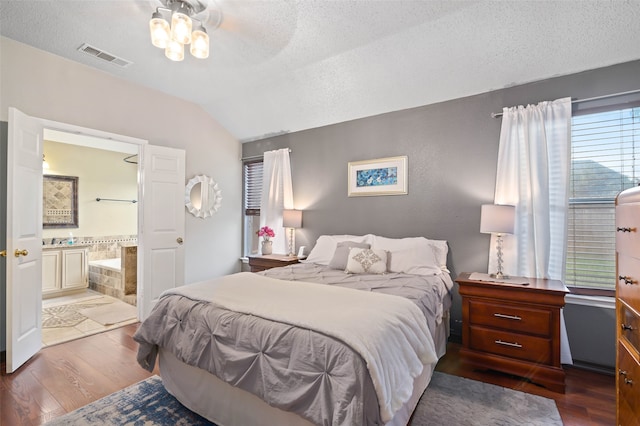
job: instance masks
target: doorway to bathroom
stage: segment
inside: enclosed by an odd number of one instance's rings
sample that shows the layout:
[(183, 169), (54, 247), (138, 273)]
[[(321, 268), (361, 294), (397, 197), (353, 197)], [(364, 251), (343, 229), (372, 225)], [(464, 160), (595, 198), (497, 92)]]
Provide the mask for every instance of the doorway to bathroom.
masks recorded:
[(130, 324), (137, 321), (137, 290), (138, 146), (87, 136), (44, 129), (43, 154), (42, 309), (42, 346), (56, 344)]
[(186, 154), (184, 150), (148, 144), (145, 140), (30, 116), (10, 106), (9, 113), (6, 164), (6, 248), (0, 252), (6, 256), (6, 315), (1, 320), (6, 319), (5, 328), (6, 354), (5, 372), (10, 375), (25, 363), (42, 348), (42, 317), (43, 205), (43, 142), (45, 129), (53, 129), (79, 135), (86, 135), (110, 141), (137, 145), (139, 157), (138, 176), (138, 249), (137, 308), (138, 318), (142, 320), (149, 314), (163, 291), (184, 285), (184, 244), (185, 218), (184, 195)]

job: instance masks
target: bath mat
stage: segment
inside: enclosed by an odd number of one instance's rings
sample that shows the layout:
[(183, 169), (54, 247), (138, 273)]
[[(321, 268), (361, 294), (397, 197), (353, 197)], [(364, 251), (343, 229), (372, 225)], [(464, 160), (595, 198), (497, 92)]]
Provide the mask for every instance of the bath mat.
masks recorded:
[(91, 303), (94, 301), (86, 302), (84, 301), (79, 303), (67, 304), (43, 308), (42, 313), (42, 322), (43, 328), (50, 328), (73, 327), (79, 324), (88, 318), (79, 311), (95, 307), (103, 306), (104, 302), (102, 302), (101, 298), (98, 298), (96, 303)]
[(119, 301), (115, 301), (115, 302), (103, 305), (85, 309), (78, 311), (84, 316), (105, 326), (116, 324), (125, 321), (135, 319), (137, 318), (137, 308), (129, 304)]

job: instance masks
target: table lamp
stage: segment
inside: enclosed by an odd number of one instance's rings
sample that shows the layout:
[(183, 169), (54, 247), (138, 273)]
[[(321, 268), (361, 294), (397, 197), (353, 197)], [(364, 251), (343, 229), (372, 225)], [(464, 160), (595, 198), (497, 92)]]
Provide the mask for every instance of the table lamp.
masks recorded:
[(502, 258), (503, 234), (513, 234), (515, 223), (515, 206), (509, 205), (481, 205), (481, 218), (480, 233), (495, 233), (497, 238), (496, 242), (497, 254), (497, 272), (490, 277), (499, 279), (510, 278), (504, 274), (502, 267), (503, 260)]
[(289, 229), (289, 251), (288, 256), (291, 257), (295, 256), (293, 244), (293, 235), (295, 228), (301, 228), (302, 222), (302, 210), (285, 209), (283, 212), (283, 227)]

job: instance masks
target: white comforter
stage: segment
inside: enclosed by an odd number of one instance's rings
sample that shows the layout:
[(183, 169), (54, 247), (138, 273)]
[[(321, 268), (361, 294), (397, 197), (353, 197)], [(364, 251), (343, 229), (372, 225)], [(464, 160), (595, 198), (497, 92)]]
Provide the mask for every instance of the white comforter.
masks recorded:
[(291, 282), (269, 278), (250, 273), (239, 273), (217, 279), (169, 290), (165, 294), (176, 294), (213, 303), (227, 309), (313, 330), (338, 338), (350, 346), (362, 356), (370, 373), (378, 398), (382, 420), (387, 423), (394, 414), (411, 396), (414, 378), (421, 374), (425, 366), (437, 361), (435, 347), (423, 314), (414, 303), (402, 297), (302, 282)]

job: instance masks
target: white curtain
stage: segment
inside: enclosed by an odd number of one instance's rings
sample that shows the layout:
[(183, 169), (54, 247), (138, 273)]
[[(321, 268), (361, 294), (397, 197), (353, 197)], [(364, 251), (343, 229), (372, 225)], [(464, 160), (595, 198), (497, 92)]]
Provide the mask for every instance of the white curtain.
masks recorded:
[[(504, 237), (504, 272), (511, 275), (549, 279), (564, 280), (566, 251), (571, 139), (571, 102), (570, 97), (533, 105), (504, 108), (503, 112), (496, 179), (495, 204), (508, 204), (516, 206), (515, 233)], [(572, 364), (564, 323), (561, 315), (562, 351), (562, 364)], [(489, 271), (496, 269), (495, 237), (493, 237), (490, 250)]]
[(263, 183), (260, 213), (260, 227), (268, 226), (274, 230), (276, 236), (272, 239), (273, 243), (273, 253), (285, 254), (289, 252), (287, 235), (282, 225), (283, 209), (293, 209), (293, 200), (291, 170), (290, 162), (289, 149), (281, 149), (279, 150), (264, 152), (263, 167)]

